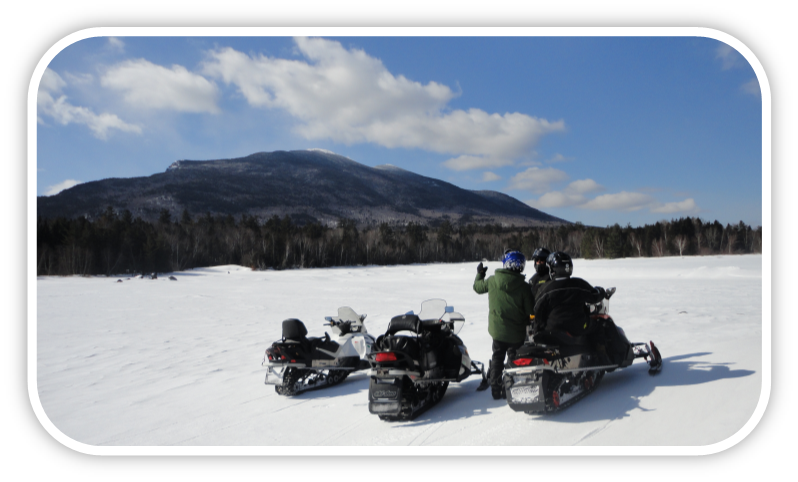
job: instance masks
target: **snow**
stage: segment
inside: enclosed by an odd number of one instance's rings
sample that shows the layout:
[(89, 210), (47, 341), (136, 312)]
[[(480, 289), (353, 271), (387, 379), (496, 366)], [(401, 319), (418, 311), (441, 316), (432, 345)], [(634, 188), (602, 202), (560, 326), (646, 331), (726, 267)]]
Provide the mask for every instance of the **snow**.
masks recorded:
[[(610, 312), (632, 341), (655, 341), (666, 363), (660, 375), (649, 376), (644, 362), (606, 375), (595, 392), (558, 415), (532, 416), (512, 411), (503, 400), (493, 401), (489, 391), (476, 393), (477, 377), (450, 386), (441, 403), (410, 422), (385, 423), (367, 411), (368, 376), (362, 371), (349, 377), (343, 384), (289, 398), (279, 396), (264, 382), (263, 351), (280, 336), (282, 319), (301, 318), (312, 337), (324, 335), (324, 316), (335, 315), (339, 306), (351, 306), (357, 313), (367, 313), (366, 326), (372, 335), (383, 333), (391, 316), (419, 309), (424, 299), (443, 298), (467, 319), (460, 335), (474, 359), (488, 363), (491, 341), (487, 331), (488, 298), (472, 292), (476, 263), (267, 271), (255, 272), (241, 266), (224, 266), (174, 273), (156, 279), (89, 277), (40, 277), (36, 282), (35, 389), (31, 390), (33, 405), (42, 424), (59, 442), (85, 453), (201, 453), (222, 453), (345, 454), (351, 445), (373, 454), (417, 453), (413, 446), (426, 446), (424, 453), (458, 454), (601, 453), (611, 446), (614, 453), (714, 453), (735, 444), (753, 429), (764, 408), (763, 365), (762, 256), (733, 256), (600, 260), (575, 260), (575, 274), (595, 285), (619, 289), (610, 302)], [(489, 274), (500, 265), (488, 262)]]

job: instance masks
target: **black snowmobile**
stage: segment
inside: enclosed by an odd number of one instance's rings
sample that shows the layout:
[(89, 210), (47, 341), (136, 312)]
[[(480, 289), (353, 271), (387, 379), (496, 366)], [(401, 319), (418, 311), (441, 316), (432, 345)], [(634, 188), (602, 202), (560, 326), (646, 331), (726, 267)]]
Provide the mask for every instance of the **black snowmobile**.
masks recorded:
[(464, 317), (441, 299), (431, 299), (422, 303), (421, 312), (417, 315), (412, 312), (392, 318), (385, 334), (378, 337), (374, 351), (368, 358), (370, 365), (369, 412), (378, 415), (381, 420), (396, 421), (410, 420), (439, 402), (443, 396), (450, 382), (461, 382), (472, 374), (481, 375), (482, 381), (477, 390), (485, 390), (488, 386), (483, 363), (471, 360), (465, 345), (457, 335), (464, 323)]
[(262, 365), (267, 367), (265, 383), (275, 385), (275, 391), (281, 395), (291, 396), (310, 390), (335, 385), (342, 382), (353, 371), (366, 369), (370, 367), (366, 357), (372, 352), (375, 341), (367, 332), (363, 322), (367, 315), (359, 315), (349, 307), (340, 307), (337, 317), (325, 317), (334, 334), (338, 336), (337, 341), (332, 341), (326, 332), (324, 337), (307, 337), (307, 329), (299, 319), (288, 319), (282, 322), (282, 339), (273, 343), (266, 351)]
[(503, 374), (503, 384), (509, 406), (514, 410), (530, 414), (555, 412), (566, 408), (594, 391), (605, 373), (630, 366), (636, 358), (643, 358), (649, 363), (649, 374), (654, 375), (661, 370), (663, 362), (659, 351), (653, 342), (645, 343), (630, 343), (621, 327), (617, 327), (608, 313), (610, 297), (616, 292), (615, 288), (609, 288), (606, 292), (604, 301), (589, 306), (592, 325), (587, 332), (577, 337), (561, 331), (544, 331), (533, 334), (530, 340), (516, 350), (508, 350), (508, 359)]

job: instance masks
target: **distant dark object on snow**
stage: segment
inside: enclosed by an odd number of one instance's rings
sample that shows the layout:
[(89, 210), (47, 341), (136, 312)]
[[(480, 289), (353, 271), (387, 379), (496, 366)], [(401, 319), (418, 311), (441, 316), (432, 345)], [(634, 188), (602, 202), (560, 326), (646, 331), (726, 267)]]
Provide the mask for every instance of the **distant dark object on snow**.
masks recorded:
[(153, 272), (151, 275), (151, 279), (157, 279), (157, 273)]
[(120, 283), (124, 281), (122, 279), (119, 279), (118, 278), (117, 283)]
[(176, 280), (178, 279), (173, 276), (169, 276), (169, 280), (178, 281)]

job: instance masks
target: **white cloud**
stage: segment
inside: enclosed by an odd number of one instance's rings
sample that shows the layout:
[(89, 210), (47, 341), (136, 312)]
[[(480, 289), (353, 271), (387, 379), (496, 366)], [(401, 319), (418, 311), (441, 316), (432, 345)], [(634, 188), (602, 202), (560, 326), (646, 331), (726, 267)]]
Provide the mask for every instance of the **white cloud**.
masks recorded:
[(489, 182), (496, 181), (501, 179), (501, 176), (489, 171), (483, 172), (481, 181), (483, 182)]
[(533, 192), (545, 192), (550, 190), (550, 184), (567, 180), (568, 176), (565, 172), (552, 168), (547, 168), (531, 167), (515, 175), (510, 179), (510, 183), (508, 189), (514, 190), (515, 189), (532, 191)]
[(716, 58), (721, 60), (722, 66), (722, 70), (727, 70), (736, 67), (747, 65), (747, 62), (742, 55), (730, 46), (724, 43), (721, 43), (716, 50)]
[(748, 94), (754, 95), (758, 97), (761, 96), (761, 92), (760, 87), (758, 80), (755, 78), (750, 81), (742, 85), (741, 88), (742, 91)]
[(450, 159), (444, 162), (443, 165), (448, 168), (456, 171), (460, 171), (476, 169), (493, 168), (501, 167), (514, 164), (512, 159), (504, 159), (487, 156), (484, 157), (480, 156), (463, 155), (456, 158)]
[(67, 84), (58, 74), (48, 68), (43, 75), (39, 88), (37, 99), (37, 114), (39, 123), (44, 123), (43, 116), (49, 117), (63, 125), (73, 123), (86, 125), (98, 139), (106, 139), (110, 129), (115, 129), (126, 132), (141, 133), (141, 128), (136, 125), (126, 123), (113, 114), (108, 113), (96, 114), (89, 108), (73, 105), (67, 102), (67, 96), (59, 95)]
[(216, 84), (199, 75), (190, 72), (180, 65), (174, 65), (169, 69), (152, 63), (143, 59), (124, 61), (112, 67), (101, 77), (101, 86), (115, 90), (121, 91), (126, 102), (136, 107), (156, 109), (168, 109), (184, 112), (199, 113), (203, 112), (214, 113), (219, 112), (216, 102), (218, 91)]
[(536, 200), (530, 200), (525, 203), (535, 208), (541, 209), (567, 207), (576, 206), (585, 203), (587, 200), (584, 195), (576, 193), (568, 193), (560, 191), (553, 191), (545, 194)]
[(585, 179), (583, 180), (578, 180), (571, 183), (566, 187), (565, 191), (569, 193), (578, 194), (584, 194), (592, 192), (600, 192), (606, 189), (591, 179)]
[(120, 39), (116, 37), (108, 37), (108, 46), (110, 49), (121, 53), (124, 52), (125, 47), (125, 43)]
[(87, 85), (93, 83), (94, 79), (92, 75), (88, 73), (76, 73), (65, 72), (64, 75), (69, 81), (69, 85)]
[(48, 68), (46, 68), (39, 85), (39, 93), (43, 92), (56, 93), (60, 93), (67, 84), (56, 72)]
[(550, 159), (544, 162), (551, 164), (554, 163), (566, 162), (571, 161), (575, 159), (574, 157), (566, 157), (561, 154), (557, 153)]
[(456, 170), (496, 167), (495, 160), (511, 160), (529, 155), (531, 149), (544, 134), (565, 129), (563, 121), (551, 122), (519, 113), (491, 114), (478, 109), (460, 110), (447, 110), (446, 105), (457, 95), (449, 87), (435, 82), (423, 84), (389, 72), (381, 61), (357, 49), (346, 50), (339, 42), (316, 38), (296, 38), (297, 52), (307, 60), (292, 60), (266, 57), (262, 55), (252, 57), (229, 48), (211, 51), (203, 67), (205, 74), (235, 86), (252, 106), (283, 109), (299, 121), (295, 132), (308, 139), (328, 139), (349, 144), (367, 142), (390, 148), (418, 148), (440, 153), (463, 156), (446, 162), (446, 166)]
[(50, 196), (57, 194), (62, 191), (70, 188), (76, 185), (81, 184), (81, 181), (68, 179), (60, 183), (47, 187), (47, 188), (44, 194)]
[(645, 194), (633, 192), (625, 192), (601, 195), (579, 206), (581, 208), (596, 210), (636, 211), (656, 204), (656, 201), (650, 196)]
[(526, 204), (539, 209), (578, 206), (585, 204), (588, 201), (584, 194), (602, 191), (606, 189), (591, 179), (580, 180), (574, 181), (561, 191), (555, 191), (546, 193), (536, 200), (529, 200)]
[(693, 198), (689, 198), (685, 200), (680, 202), (675, 202), (663, 204), (652, 208), (651, 211), (657, 213), (666, 213), (689, 212), (693, 212), (697, 211), (697, 206)]

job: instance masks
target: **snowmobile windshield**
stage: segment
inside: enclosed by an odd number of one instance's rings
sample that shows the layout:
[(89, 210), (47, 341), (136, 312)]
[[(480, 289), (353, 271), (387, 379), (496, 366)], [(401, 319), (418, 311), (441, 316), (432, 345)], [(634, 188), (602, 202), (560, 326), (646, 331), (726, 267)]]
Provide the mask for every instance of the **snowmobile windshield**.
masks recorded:
[(464, 325), (465, 320), (463, 315), (457, 312), (452, 312), (447, 314), (447, 321), (450, 323), (452, 331), (456, 336), (460, 331)]
[(338, 308), (338, 320), (336, 321), (347, 322), (360, 323), (360, 317), (351, 307), (346, 306)]
[(421, 310), (417, 316), (421, 322), (426, 324), (439, 323), (440, 321), (446, 313), (447, 304), (445, 300), (441, 299), (431, 299), (423, 302), (421, 306)]

